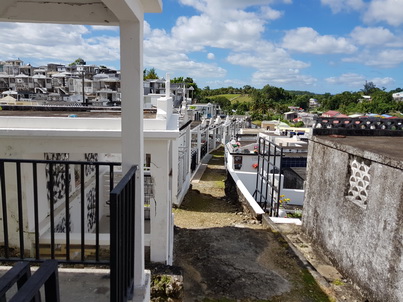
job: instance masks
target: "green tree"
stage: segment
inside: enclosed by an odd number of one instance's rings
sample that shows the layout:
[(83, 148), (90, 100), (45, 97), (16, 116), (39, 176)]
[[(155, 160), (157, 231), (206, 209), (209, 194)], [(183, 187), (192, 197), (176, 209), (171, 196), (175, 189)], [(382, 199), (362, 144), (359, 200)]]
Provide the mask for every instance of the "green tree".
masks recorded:
[(263, 98), (267, 100), (272, 100), (275, 102), (285, 103), (291, 99), (291, 95), (282, 88), (274, 87), (276, 86), (265, 85), (262, 89)]
[(155, 68), (152, 68), (148, 70), (144, 68), (143, 75), (144, 80), (151, 79), (159, 79), (159, 78), (156, 72)]
[(86, 61), (85, 61), (81, 58), (76, 59), (74, 62), (73, 62), (69, 64), (69, 66), (84, 65), (86, 65)]
[(364, 88), (362, 90), (363, 93), (367, 95), (370, 95), (375, 92), (379, 90), (380, 90), (380, 89), (376, 87), (376, 86), (372, 81), (368, 82), (366, 81), (364, 85)]
[(172, 79), (171, 78), (171, 83), (184, 83), (184, 78), (182, 77), (176, 77)]
[(224, 111), (228, 112), (231, 108), (231, 102), (225, 97), (221, 96), (217, 96), (210, 99), (210, 102), (213, 103), (218, 104), (221, 108)]
[(294, 97), (292, 101), (293, 105), (295, 106), (303, 109), (306, 110), (309, 108), (309, 101), (311, 97), (310, 95), (298, 95)]

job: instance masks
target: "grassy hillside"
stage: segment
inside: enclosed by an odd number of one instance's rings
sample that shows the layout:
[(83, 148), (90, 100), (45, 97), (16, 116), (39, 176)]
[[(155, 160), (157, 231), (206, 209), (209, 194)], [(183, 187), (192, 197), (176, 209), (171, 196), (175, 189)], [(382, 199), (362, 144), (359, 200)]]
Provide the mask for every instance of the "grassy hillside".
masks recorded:
[(226, 98), (232, 103), (236, 101), (241, 102), (239, 103), (246, 102), (252, 102), (252, 98), (248, 95), (240, 94), (220, 94), (222, 95), (217, 95), (208, 97), (209, 99), (213, 99), (217, 97), (224, 97)]

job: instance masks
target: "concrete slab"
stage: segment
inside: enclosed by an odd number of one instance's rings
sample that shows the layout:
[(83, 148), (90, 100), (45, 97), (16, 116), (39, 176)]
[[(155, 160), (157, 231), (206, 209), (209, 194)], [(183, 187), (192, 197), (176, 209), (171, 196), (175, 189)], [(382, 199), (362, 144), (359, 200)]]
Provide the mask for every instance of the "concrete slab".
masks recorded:
[(201, 164), (196, 172), (193, 177), (191, 181), (193, 183), (198, 183), (203, 175), (207, 167), (208, 162), (209, 162), (212, 157), (212, 155), (210, 154), (208, 154), (202, 159)]

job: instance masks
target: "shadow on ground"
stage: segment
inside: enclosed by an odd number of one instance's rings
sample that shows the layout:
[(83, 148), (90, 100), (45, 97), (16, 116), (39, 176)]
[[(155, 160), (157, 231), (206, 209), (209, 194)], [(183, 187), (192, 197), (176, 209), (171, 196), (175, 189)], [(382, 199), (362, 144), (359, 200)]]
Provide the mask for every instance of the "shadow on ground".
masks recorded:
[(188, 192), (180, 209), (175, 209), (174, 265), (182, 270), (184, 281), (184, 296), (183, 301), (189, 302), (196, 301), (204, 302), (213, 301), (276, 301), (297, 302), (330, 301), (327, 295), (322, 291), (308, 271), (280, 234), (266, 229), (259, 223), (240, 211), (239, 205), (230, 202), (224, 192), (224, 185), (226, 176), (222, 149), (214, 153), (202, 178)]
[(326, 294), (322, 292), (312, 277), (279, 234), (273, 233), (265, 229), (231, 226), (213, 228), (197, 229), (176, 228), (175, 235), (175, 265), (182, 268), (184, 280), (184, 301), (320, 301), (329, 301)]

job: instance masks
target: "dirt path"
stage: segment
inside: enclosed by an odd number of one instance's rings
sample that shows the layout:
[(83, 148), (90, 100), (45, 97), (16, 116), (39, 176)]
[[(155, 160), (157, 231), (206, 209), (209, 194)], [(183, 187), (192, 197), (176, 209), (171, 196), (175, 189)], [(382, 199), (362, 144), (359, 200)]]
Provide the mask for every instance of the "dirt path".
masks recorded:
[(284, 301), (290, 302), (319, 301), (330, 301), (326, 294), (321, 290), (312, 277), (280, 235), (265, 228), (260, 224), (244, 215), (237, 206), (229, 203), (224, 194), (224, 184), (225, 176), (223, 150), (214, 153), (202, 178), (199, 183), (195, 183), (186, 196), (181, 208), (174, 210), (175, 220), (174, 264), (182, 269), (184, 280), (184, 302), (198, 301)]

